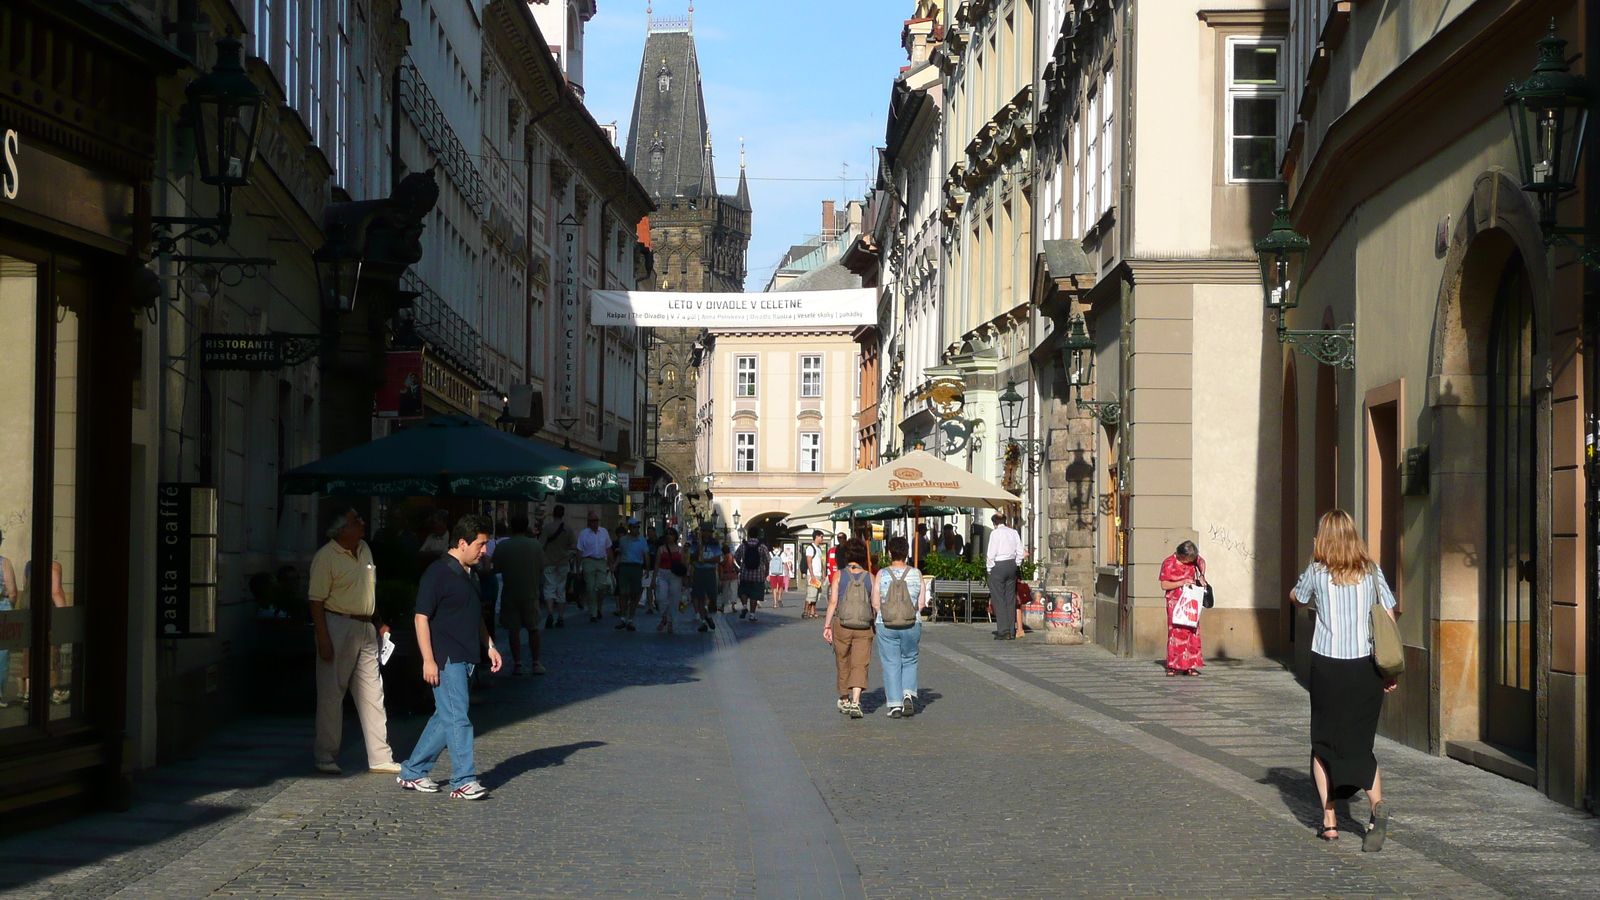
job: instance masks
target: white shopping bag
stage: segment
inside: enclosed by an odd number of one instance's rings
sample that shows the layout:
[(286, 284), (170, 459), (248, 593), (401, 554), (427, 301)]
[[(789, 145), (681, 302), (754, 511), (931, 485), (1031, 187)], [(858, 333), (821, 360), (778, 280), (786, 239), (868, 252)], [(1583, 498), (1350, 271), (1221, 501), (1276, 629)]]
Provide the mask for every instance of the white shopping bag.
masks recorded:
[(1204, 588), (1197, 585), (1187, 585), (1181, 589), (1180, 596), (1174, 606), (1172, 614), (1172, 624), (1184, 627), (1197, 628), (1204, 595)]

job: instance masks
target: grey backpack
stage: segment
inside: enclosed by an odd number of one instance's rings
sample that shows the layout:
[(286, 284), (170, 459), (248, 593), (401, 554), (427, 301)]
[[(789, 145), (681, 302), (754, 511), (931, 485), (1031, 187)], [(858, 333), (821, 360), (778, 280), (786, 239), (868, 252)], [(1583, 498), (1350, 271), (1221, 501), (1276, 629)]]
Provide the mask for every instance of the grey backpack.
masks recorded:
[(854, 630), (871, 629), (875, 622), (875, 616), (871, 601), (870, 575), (864, 571), (859, 573), (848, 573), (842, 585), (841, 597), (838, 606), (837, 613), (840, 626)]
[[(917, 611), (906, 582), (910, 569), (898, 569), (889, 567), (890, 581), (886, 595), (880, 602), (880, 613), (886, 627), (894, 629), (910, 628), (917, 623)], [(896, 577), (897, 570), (900, 574)]]

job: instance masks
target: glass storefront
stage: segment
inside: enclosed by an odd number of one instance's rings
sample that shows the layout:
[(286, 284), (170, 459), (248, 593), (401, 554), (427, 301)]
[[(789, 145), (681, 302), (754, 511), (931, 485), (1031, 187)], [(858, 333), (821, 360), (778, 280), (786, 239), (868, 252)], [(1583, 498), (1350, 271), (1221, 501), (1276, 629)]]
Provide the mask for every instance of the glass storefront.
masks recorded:
[(0, 251), (0, 382), (6, 386), (0, 394), (0, 441), (0, 649), (0, 741), (25, 737), (48, 723), (70, 724), (84, 716), (85, 598), (80, 596), (79, 434), (81, 389), (80, 323), (90, 295), (88, 280), (76, 264), (58, 255), (30, 259)]
[(0, 420), (8, 424), (0, 430), (0, 571), (4, 584), (0, 599), (0, 705), (0, 732), (27, 725), (32, 718), (31, 685), (34, 628), (31, 598), (24, 579), (32, 560), (34, 492), (36, 338), (40, 283), (40, 266), (8, 255), (0, 255), (0, 321), (8, 338), (0, 345), (0, 382), (7, 386), (0, 394)]

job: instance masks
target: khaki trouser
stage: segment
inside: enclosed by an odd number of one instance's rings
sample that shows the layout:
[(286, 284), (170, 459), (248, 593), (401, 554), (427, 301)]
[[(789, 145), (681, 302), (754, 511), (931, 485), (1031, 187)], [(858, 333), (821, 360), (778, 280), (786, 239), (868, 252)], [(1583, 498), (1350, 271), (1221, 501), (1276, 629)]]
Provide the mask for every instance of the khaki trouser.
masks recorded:
[(833, 647), (836, 657), (838, 694), (846, 696), (851, 688), (867, 689), (868, 683), (868, 668), (872, 654), (874, 633), (872, 629), (850, 629), (836, 623), (832, 629)]
[(609, 575), (608, 561), (604, 558), (584, 557), (582, 561), (582, 570), (585, 581), (585, 606), (591, 618), (601, 616), (600, 608), (601, 602), (601, 584)]
[(386, 714), (384, 708), (384, 694), (378, 659), (379, 642), (374, 626), (328, 611), (325, 619), (334, 657), (330, 663), (318, 656), (316, 662), (317, 706), (314, 756), (316, 762), (332, 762), (339, 752), (343, 730), (343, 700), (347, 691), (352, 695), (362, 728), (369, 766), (385, 765), (394, 761), (386, 735)]

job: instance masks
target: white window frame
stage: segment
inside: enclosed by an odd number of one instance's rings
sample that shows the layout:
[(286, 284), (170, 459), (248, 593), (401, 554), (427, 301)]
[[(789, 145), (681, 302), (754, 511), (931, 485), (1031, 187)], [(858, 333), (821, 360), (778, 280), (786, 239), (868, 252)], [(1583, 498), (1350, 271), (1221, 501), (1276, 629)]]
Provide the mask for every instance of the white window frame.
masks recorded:
[(734, 472), (739, 473), (753, 473), (757, 471), (757, 434), (752, 431), (734, 432)]
[[(823, 356), (819, 354), (802, 354), (800, 358), (800, 380), (799, 389), (801, 398), (808, 399), (814, 399), (823, 397)], [(814, 362), (814, 369), (808, 365)]]
[(1098, 87), (1096, 93), (1088, 99), (1088, 114), (1082, 123), (1086, 139), (1084, 147), (1084, 220), (1082, 224), (1082, 233), (1086, 233), (1098, 220), (1100, 133), (1099, 125), (1100, 117), (1100, 99)]
[(1103, 215), (1115, 206), (1115, 175), (1114, 168), (1116, 153), (1114, 102), (1115, 83), (1113, 71), (1109, 68), (1104, 71), (1099, 93), (1101, 113), (1099, 147), (1100, 159), (1098, 212)]
[[(1250, 36), (1234, 36), (1227, 39), (1225, 44), (1224, 115), (1224, 171), (1226, 183), (1266, 183), (1281, 182), (1281, 177), (1276, 170), (1272, 178), (1247, 178), (1235, 176), (1234, 146), (1236, 137), (1234, 126), (1234, 100), (1249, 98), (1271, 98), (1277, 100), (1273, 158), (1276, 163), (1281, 163), (1286, 137), (1287, 107), (1287, 75), (1286, 42), (1281, 38)], [(1250, 83), (1235, 83), (1234, 66), (1235, 49), (1241, 46), (1271, 46), (1277, 48), (1278, 58), (1277, 80), (1274, 84)], [(1265, 135), (1243, 135), (1243, 137), (1265, 137)]]
[(822, 434), (817, 431), (807, 431), (799, 433), (799, 471), (804, 474), (817, 474), (823, 472), (822, 461)]
[(1071, 124), (1071, 135), (1068, 153), (1072, 161), (1071, 189), (1070, 238), (1081, 238), (1085, 230), (1082, 220), (1084, 145), (1082, 124), (1080, 119), (1074, 119)]
[(757, 397), (759, 376), (758, 357), (751, 355), (744, 355), (735, 357), (735, 397), (743, 399)]

